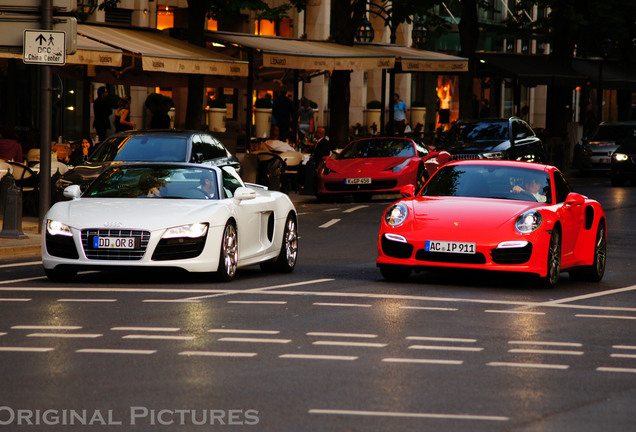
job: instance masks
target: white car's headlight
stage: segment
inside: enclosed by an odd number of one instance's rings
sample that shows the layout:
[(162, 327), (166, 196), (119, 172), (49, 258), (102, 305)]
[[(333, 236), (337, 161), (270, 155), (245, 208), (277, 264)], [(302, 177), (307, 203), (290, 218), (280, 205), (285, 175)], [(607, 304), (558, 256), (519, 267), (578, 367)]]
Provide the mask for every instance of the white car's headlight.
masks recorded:
[(184, 225), (167, 229), (162, 238), (182, 238), (180, 237), (197, 238), (206, 235), (208, 228), (208, 223), (196, 223), (194, 224)]
[(628, 160), (629, 156), (623, 153), (619, 153), (615, 152), (613, 155), (613, 157), (616, 161), (620, 161), (620, 162)]
[(542, 218), (541, 213), (535, 210), (532, 210), (525, 212), (518, 216), (515, 222), (515, 229), (521, 233), (529, 233), (534, 231), (539, 228), (542, 222)]
[(385, 214), (385, 222), (390, 226), (398, 226), (402, 224), (406, 219), (408, 215), (408, 208), (405, 204), (401, 203), (396, 203), (387, 210)]
[(398, 165), (392, 168), (392, 172), (395, 173), (400, 171), (406, 167), (409, 164), (410, 160), (411, 159), (406, 159), (405, 161)]
[(70, 227), (66, 225), (61, 222), (48, 219), (47, 220), (46, 228), (49, 235), (54, 235), (71, 236), (73, 235)]

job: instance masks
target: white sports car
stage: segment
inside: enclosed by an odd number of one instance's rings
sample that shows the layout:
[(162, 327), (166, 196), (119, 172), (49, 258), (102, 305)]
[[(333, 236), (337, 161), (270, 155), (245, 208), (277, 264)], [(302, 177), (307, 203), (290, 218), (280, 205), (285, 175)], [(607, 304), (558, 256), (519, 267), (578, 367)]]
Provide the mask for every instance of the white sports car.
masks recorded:
[(180, 268), (192, 272), (215, 272), (221, 281), (231, 281), (239, 267), (260, 264), (264, 270), (291, 272), (296, 264), (298, 246), (296, 209), (287, 195), (252, 184), (245, 184), (232, 167), (212, 167), (186, 163), (132, 163), (113, 166), (97, 178), (82, 195), (78, 185), (67, 186), (63, 194), (72, 200), (59, 202), (52, 206), (43, 220), (42, 260), (46, 275), (52, 280), (66, 280), (74, 278), (79, 269), (157, 267)]

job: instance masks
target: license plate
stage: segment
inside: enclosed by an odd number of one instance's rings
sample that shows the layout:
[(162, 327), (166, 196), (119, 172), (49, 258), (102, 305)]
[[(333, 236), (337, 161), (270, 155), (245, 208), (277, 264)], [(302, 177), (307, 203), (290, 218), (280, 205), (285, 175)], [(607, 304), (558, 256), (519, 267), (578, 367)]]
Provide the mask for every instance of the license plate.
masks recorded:
[(139, 245), (138, 240), (140, 239), (133, 237), (102, 237), (94, 236), (92, 246), (96, 249), (136, 249)]
[(345, 184), (351, 185), (358, 184), (371, 184), (371, 178), (346, 178), (345, 180)]
[(432, 252), (454, 253), (461, 254), (476, 254), (476, 243), (457, 242), (445, 241), (441, 241), (427, 240), (425, 243), (425, 250)]

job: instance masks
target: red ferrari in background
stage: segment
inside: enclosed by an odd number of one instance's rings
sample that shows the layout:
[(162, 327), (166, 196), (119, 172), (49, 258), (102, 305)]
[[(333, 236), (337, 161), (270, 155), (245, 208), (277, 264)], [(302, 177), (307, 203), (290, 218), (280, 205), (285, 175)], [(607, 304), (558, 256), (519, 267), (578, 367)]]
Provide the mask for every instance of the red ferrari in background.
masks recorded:
[(396, 137), (373, 137), (353, 141), (343, 149), (335, 159), (326, 159), (318, 169), (317, 190), (316, 194), (319, 199), (333, 198), (349, 194), (361, 199), (370, 199), (374, 193), (397, 193), (404, 185), (414, 185), (416, 190), (420, 189), (429, 177), (430, 172), (434, 172), (441, 163), (450, 158), (449, 153), (447, 158), (437, 157), (439, 153), (434, 153), (419, 139)]
[(385, 279), (396, 280), (408, 278), (412, 271), (427, 268), (458, 268), (516, 272), (537, 275), (543, 286), (552, 287), (556, 284), (562, 271), (568, 271), (571, 278), (599, 282), (605, 273), (607, 225), (605, 214), (599, 202), (573, 192), (565, 177), (556, 167), (533, 163), (497, 160), (472, 160), (446, 163), (436, 172), (416, 196), (413, 186), (407, 186), (401, 191), (405, 198), (391, 205), (384, 214), (379, 231), (377, 265)]

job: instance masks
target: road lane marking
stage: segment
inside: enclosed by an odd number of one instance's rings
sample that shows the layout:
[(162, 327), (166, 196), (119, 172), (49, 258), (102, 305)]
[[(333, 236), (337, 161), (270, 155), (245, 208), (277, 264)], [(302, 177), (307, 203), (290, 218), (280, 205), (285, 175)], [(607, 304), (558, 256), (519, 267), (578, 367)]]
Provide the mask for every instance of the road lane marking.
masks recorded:
[(0, 265), (0, 268), (6, 268), (19, 267), (26, 266), (41, 265), (42, 263), (42, 261), (35, 261), (33, 262), (29, 262), (17, 263)]
[(565, 342), (543, 341), (509, 341), (508, 344), (515, 345), (523, 345), (550, 346), (573, 347), (582, 347), (582, 343), (569, 342)]
[(542, 306), (554, 306), (559, 305), (565, 303), (570, 303), (576, 301), (589, 299), (598, 297), (631, 291), (636, 290), (636, 285), (632, 285), (632, 286), (621, 288), (603, 291), (577, 296), (554, 300), (542, 303)]
[(107, 354), (122, 354), (143, 355), (149, 355), (153, 354), (157, 352), (156, 350), (151, 350), (129, 349), (109, 349), (89, 348), (84, 349), (79, 349), (75, 351), (78, 353), (84, 353)]
[(323, 332), (309, 332), (305, 334), (308, 336), (329, 337), (343, 337), (366, 338), (377, 338), (378, 334), (371, 334), (349, 333), (345, 333)]
[(332, 226), (341, 221), (341, 219), (331, 219), (331, 220), (322, 225), (321, 225), (317, 228), (328, 228)]
[(475, 339), (449, 338), (443, 337), (437, 337), (415, 336), (407, 336), (406, 339), (409, 340), (417, 340), (440, 341), (446, 342), (469, 343), (475, 343), (478, 341)]
[(335, 346), (358, 347), (365, 347), (382, 348), (388, 345), (385, 343), (376, 343), (364, 342), (342, 341), (315, 341), (311, 344), (316, 345)]
[(636, 354), (628, 354), (615, 353), (611, 354), (612, 359), (613, 358), (621, 358), (636, 359)]
[(25, 336), (30, 337), (40, 337), (47, 338), (45, 337), (56, 338), (98, 338), (103, 336), (103, 334), (91, 334), (85, 333), (87, 334), (67, 333), (32, 333)]
[(591, 318), (610, 319), (615, 319), (632, 320), (636, 320), (636, 316), (627, 316), (607, 315), (603, 315), (581, 314), (575, 314), (575, 317)]
[(359, 358), (356, 356), (350, 356), (328, 355), (302, 354), (283, 354), (278, 356), (281, 358), (298, 359), (321, 360), (332, 360), (353, 361)]
[(458, 309), (456, 308), (431, 307), (411, 306), (401, 306), (398, 308), (403, 309), (419, 310), (440, 311), (458, 311)]
[(82, 328), (81, 326), (73, 326), (51, 325), (16, 325), (11, 327), (11, 329), (20, 330), (78, 330)]
[(271, 290), (296, 286), (301, 286), (313, 284), (316, 284), (334, 281), (332, 278), (325, 278), (321, 279), (318, 279), (306, 281), (302, 281), (293, 283), (258, 288), (254, 288), (246, 290), (220, 290), (214, 294), (205, 295), (196, 297), (191, 297), (184, 300), (199, 300), (218, 297), (236, 294), (269, 294)]
[(148, 303), (197, 303), (201, 302), (199, 300), (181, 299), (145, 299), (141, 302)]
[(275, 339), (253, 338), (231, 337), (225, 337), (218, 339), (218, 341), (227, 342), (236, 342), (259, 343), (272, 343), (283, 344), (290, 343), (292, 339)]
[(509, 310), (485, 310), (486, 313), (490, 313), (511, 314), (516, 314), (535, 315), (545, 315), (545, 312), (533, 312), (529, 311)]
[(440, 419), (453, 420), (497, 421), (508, 421), (509, 417), (499, 416), (473, 415), (467, 414), (453, 414), (431, 413), (396, 412), (388, 411), (370, 411), (323, 409), (309, 409), (308, 414), (339, 415), (359, 416), (380, 417), (414, 418)]
[(373, 305), (368, 304), (364, 304), (344, 303), (340, 303), (320, 302), (316, 302), (312, 305), (319, 306), (324, 306), (345, 307), (370, 307)]
[(0, 336), (3, 336), (8, 334), (5, 332), (0, 332)]
[(555, 350), (551, 350), (531, 349), (523, 348), (521, 349), (509, 349), (508, 352), (511, 353), (537, 354), (560, 355), (568, 355), (579, 356), (585, 353), (581, 351), (573, 351)]
[(527, 368), (547, 369), (551, 369), (564, 370), (570, 367), (567, 365), (549, 364), (535, 363), (524, 363), (502, 362), (490, 362), (485, 364), (488, 366), (499, 367)]
[(253, 357), (257, 356), (257, 353), (247, 352), (229, 352), (207, 351), (183, 351), (177, 355), (192, 356), (198, 356), (221, 357)]
[(283, 305), (287, 304), (287, 301), (255, 301), (251, 301), (243, 300), (245, 301), (237, 300), (231, 300), (226, 303), (237, 304), (252, 304), (273, 305)]
[(58, 302), (92, 302), (101, 303), (112, 302), (116, 302), (119, 300), (115, 299), (101, 299), (79, 298), (63, 298), (61, 299), (57, 299)]
[(27, 302), (33, 300), (30, 298), (0, 298), (0, 302)]
[(140, 340), (138, 339), (151, 340), (192, 340), (196, 338), (196, 336), (188, 336), (166, 335), (142, 335), (133, 334), (127, 335), (122, 336), (122, 339), (133, 339)]
[(0, 347), (0, 352), (49, 352), (54, 350), (54, 348), (44, 347), (18, 347), (2, 346), (4, 347)]
[(132, 326), (125, 327), (119, 326), (121, 327), (113, 327), (109, 330), (114, 331), (134, 331), (167, 332), (175, 332), (180, 330), (180, 328), (174, 327), (130, 327)]
[(358, 210), (370, 207), (367, 205), (358, 205), (360, 206), (353, 207), (343, 211), (343, 213), (351, 213)]
[(384, 358), (381, 362), (396, 363), (403, 363), (426, 364), (453, 365), (459, 365), (463, 364), (463, 360), (453, 360), (431, 359), (426, 359), (404, 358)]
[(610, 372), (629, 373), (636, 373), (636, 368), (627, 368), (607, 367), (599, 367), (595, 370), (602, 372)]
[(636, 346), (628, 345), (613, 345), (612, 348), (617, 349), (623, 349), (632, 350), (636, 350)]
[(214, 333), (221, 333), (244, 334), (264, 334), (273, 335), (281, 333), (277, 330), (261, 330), (239, 329), (211, 329), (207, 332)]
[(485, 348), (479, 347), (466, 347), (448, 346), (426, 345), (410, 345), (407, 349), (430, 350), (455, 351), (477, 352), (481, 351)]
[(17, 279), (1, 281), (0, 280), (0, 284), (21, 283), (25, 282), (29, 282), (48, 279), (45, 275), (40, 277), (36, 277)]

